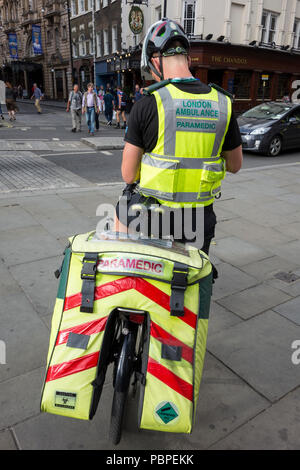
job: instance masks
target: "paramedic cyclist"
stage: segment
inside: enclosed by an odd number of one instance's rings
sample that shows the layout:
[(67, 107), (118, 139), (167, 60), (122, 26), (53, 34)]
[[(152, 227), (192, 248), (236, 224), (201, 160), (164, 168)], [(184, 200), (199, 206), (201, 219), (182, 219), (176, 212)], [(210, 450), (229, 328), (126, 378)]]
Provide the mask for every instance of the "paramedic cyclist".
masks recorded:
[[(157, 84), (148, 88), (148, 94), (136, 103), (132, 109), (125, 137), (122, 166), (122, 178), (128, 184), (123, 194), (127, 199), (127, 209), (134, 205), (143, 203), (150, 198), (152, 202), (172, 209), (191, 210), (194, 224), (196, 209), (204, 211), (204, 229), (202, 250), (208, 254), (210, 243), (214, 236), (216, 218), (213, 208), (214, 197), (220, 195), (220, 187), (224, 174), (224, 161), (228, 172), (237, 173), (242, 165), (242, 152), (240, 132), (235, 118), (231, 110), (231, 101), (222, 89), (216, 90), (194, 78), (189, 69), (191, 61), (188, 55), (189, 42), (181, 26), (173, 20), (163, 19), (150, 27), (143, 44), (141, 69), (150, 73)], [(116, 208), (116, 231), (124, 232), (135, 217), (129, 215), (123, 219), (119, 202)], [(183, 238), (177, 241), (186, 242), (191, 241)]]

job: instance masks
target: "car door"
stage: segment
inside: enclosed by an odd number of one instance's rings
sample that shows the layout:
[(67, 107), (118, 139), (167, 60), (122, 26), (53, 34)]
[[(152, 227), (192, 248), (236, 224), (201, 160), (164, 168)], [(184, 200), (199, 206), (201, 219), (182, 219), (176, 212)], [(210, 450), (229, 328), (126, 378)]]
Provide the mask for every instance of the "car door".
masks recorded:
[(300, 107), (294, 111), (290, 113), (287, 119), (287, 128), (284, 136), (285, 140), (285, 146), (290, 148), (294, 148), (299, 147), (300, 149)]

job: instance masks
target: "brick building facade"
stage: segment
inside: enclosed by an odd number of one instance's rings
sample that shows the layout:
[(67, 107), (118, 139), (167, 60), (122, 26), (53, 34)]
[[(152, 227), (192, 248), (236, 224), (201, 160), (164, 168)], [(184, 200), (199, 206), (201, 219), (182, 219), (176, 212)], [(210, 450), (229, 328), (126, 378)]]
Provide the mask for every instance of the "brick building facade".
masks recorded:
[(2, 79), (10, 80), (14, 85), (21, 84), (29, 96), (33, 83), (37, 82), (47, 97), (54, 99), (66, 99), (72, 84), (71, 71), (68, 12), (68, 2), (61, 0), (0, 0), (0, 67)]

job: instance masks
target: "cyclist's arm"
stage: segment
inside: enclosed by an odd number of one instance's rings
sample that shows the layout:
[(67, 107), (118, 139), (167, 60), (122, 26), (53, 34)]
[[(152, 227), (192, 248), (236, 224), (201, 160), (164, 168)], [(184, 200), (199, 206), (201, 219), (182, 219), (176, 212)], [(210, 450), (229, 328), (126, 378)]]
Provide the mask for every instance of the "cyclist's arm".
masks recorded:
[(144, 150), (141, 148), (126, 142), (123, 153), (122, 166), (121, 168), (123, 180), (128, 184), (134, 183), (139, 177), (139, 175), (141, 160)]
[(231, 173), (236, 173), (241, 169), (243, 161), (242, 145), (239, 146), (232, 150), (223, 150), (221, 156), (225, 159), (226, 163), (226, 170)]

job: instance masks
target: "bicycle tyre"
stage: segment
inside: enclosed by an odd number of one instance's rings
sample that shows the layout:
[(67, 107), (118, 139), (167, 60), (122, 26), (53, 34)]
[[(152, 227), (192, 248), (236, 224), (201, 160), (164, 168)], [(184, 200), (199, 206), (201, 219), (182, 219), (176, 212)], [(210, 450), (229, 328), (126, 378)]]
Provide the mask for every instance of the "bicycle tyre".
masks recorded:
[(117, 367), (115, 382), (115, 386), (113, 398), (109, 436), (110, 441), (115, 445), (118, 445), (121, 439), (122, 432), (122, 428), (126, 402), (130, 383), (130, 379), (133, 371), (133, 364), (136, 336), (133, 332), (129, 332), (129, 334), (124, 337), (124, 339)]

